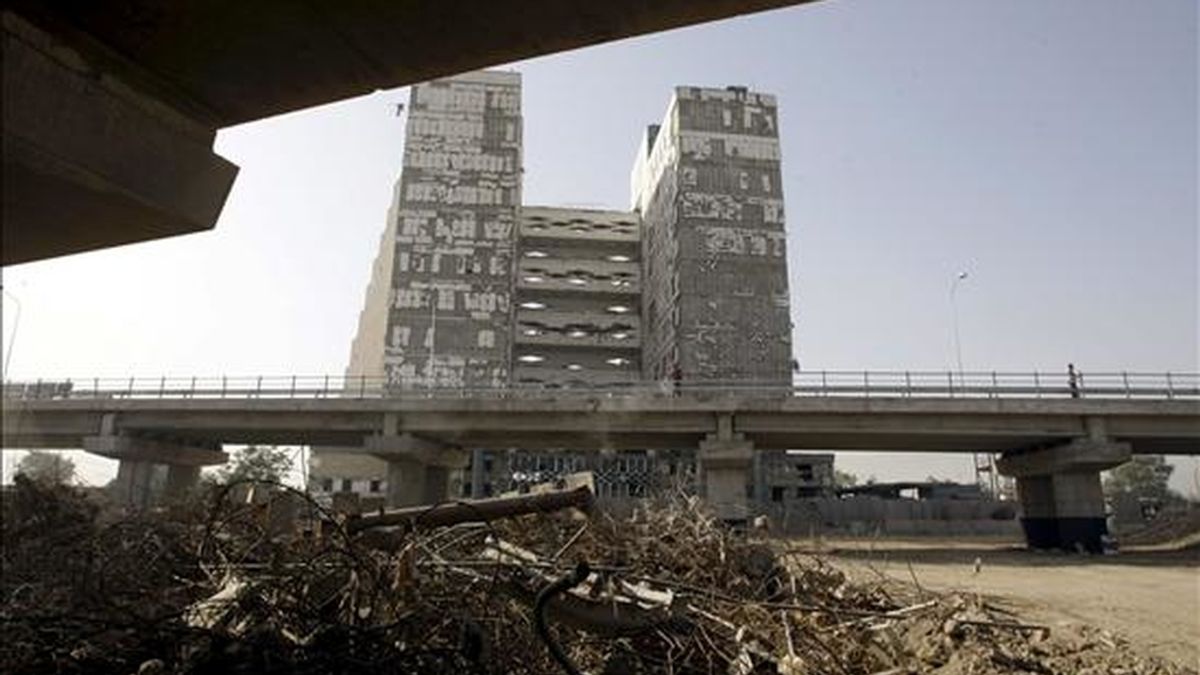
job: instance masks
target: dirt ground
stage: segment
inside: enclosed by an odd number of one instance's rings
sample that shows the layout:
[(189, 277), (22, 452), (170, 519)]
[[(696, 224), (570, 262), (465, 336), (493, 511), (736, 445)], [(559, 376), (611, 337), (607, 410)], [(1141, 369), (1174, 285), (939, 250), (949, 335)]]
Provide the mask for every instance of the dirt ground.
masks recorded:
[(1149, 547), (1124, 551), (1114, 556), (1090, 556), (1028, 551), (1015, 542), (922, 540), (828, 540), (817, 542), (805, 539), (790, 544), (796, 550), (822, 553), (852, 575), (864, 579), (884, 575), (933, 590), (954, 590), (978, 593), (1021, 614), (1024, 619), (1051, 625), (1091, 624), (1121, 636), (1145, 653), (1158, 656), (1189, 668), (1200, 669), (1200, 547)]

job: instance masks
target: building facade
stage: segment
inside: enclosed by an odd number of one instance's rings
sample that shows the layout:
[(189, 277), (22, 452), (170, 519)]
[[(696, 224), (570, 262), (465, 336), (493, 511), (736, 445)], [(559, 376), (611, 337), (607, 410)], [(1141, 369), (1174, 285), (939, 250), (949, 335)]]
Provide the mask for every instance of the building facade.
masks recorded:
[(527, 206), (522, 208), (516, 237), (517, 263), (515, 273), (515, 322), (512, 382), (519, 386), (585, 386), (626, 384), (641, 381), (641, 346), (640, 305), (641, 295), (640, 220), (637, 213)]
[(762, 383), (789, 383), (793, 361), (777, 108), (775, 97), (738, 87), (719, 89), (677, 87), (662, 124), (649, 127), (634, 164), (631, 182), (633, 207), (642, 217), (645, 293), (642, 321), (647, 327), (642, 368), (650, 379), (675, 378), (687, 382), (747, 380)]
[[(792, 364), (785, 230), (775, 98), (741, 89), (676, 88), (663, 123), (649, 127), (634, 161), (631, 211), (521, 205), (522, 141), (519, 74), (485, 71), (447, 78), (412, 87), (403, 167), (368, 288), (346, 375), (384, 377), (395, 388), (617, 388), (654, 382), (666, 389), (682, 384), (725, 381), (788, 382)], [(535, 453), (515, 448), (473, 448), (467, 468), (452, 473), (451, 495), (489, 496), (581, 470), (593, 471), (601, 499), (633, 500), (667, 486), (687, 488), (695, 482), (695, 454), (657, 451), (598, 453), (576, 447)], [(314, 452), (312, 489), (361, 487), (387, 492), (387, 465), (370, 455), (324, 452), (318, 447)], [(774, 471), (756, 470), (747, 494), (772, 495), (764, 481)]]
[[(512, 272), (517, 220), (521, 198), (522, 144), (520, 76), (512, 72), (478, 71), (411, 87), (401, 176), (397, 181), (350, 354), (346, 376), (382, 377), (398, 388), (507, 386), (510, 377)], [(312, 485), (318, 492), (327, 485), (369, 485), (386, 493), (387, 464), (371, 455), (323, 452), (317, 447), (312, 456)]]

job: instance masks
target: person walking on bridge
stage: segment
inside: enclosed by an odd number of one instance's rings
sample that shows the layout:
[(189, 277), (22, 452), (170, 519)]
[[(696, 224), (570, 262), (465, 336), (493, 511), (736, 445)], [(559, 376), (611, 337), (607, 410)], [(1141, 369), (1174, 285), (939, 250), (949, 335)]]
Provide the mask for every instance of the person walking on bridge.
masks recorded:
[(1073, 363), (1068, 363), (1068, 386), (1071, 398), (1080, 398), (1079, 383), (1080, 375), (1075, 369)]

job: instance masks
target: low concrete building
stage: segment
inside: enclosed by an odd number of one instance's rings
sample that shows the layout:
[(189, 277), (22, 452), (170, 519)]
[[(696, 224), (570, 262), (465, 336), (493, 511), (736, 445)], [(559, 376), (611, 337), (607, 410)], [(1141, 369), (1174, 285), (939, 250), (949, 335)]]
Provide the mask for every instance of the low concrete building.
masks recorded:
[(830, 453), (804, 453), (777, 451), (766, 451), (758, 453), (755, 470), (756, 500), (762, 503), (778, 504), (801, 499), (831, 496), (834, 490), (834, 455)]
[(977, 536), (1019, 538), (1022, 530), (1017, 518), (1017, 506), (1014, 502), (997, 500), (984, 495), (977, 484), (961, 484), (942, 481), (876, 483), (845, 487), (810, 497), (763, 504), (764, 511), (772, 515), (779, 531), (793, 534), (858, 536), (880, 534), (899, 536)]

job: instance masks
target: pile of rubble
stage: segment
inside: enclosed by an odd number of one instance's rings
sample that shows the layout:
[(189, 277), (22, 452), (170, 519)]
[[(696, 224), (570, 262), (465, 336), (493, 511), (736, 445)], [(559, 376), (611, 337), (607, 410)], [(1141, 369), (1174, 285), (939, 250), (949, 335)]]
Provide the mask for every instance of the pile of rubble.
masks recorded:
[(351, 516), (332, 514), (297, 491), (244, 484), (217, 490), (204, 501), (173, 510), (107, 520), (79, 493), (22, 481), (4, 495), (0, 667), (3, 672), (90, 673), (604, 673), (833, 673), (842, 675), (920, 673), (1179, 673), (1179, 668), (1134, 656), (1120, 642), (1099, 633), (1064, 636), (1043, 626), (1028, 624), (974, 597), (933, 595), (904, 587), (856, 584), (816, 557), (779, 555), (769, 542), (717, 523), (695, 499), (681, 497), (649, 505), (622, 521), (590, 511), (587, 488)]

